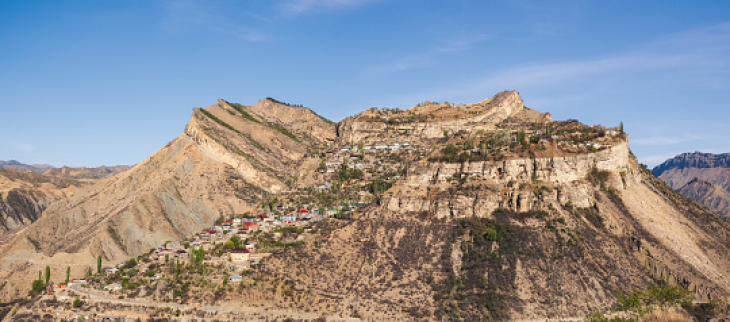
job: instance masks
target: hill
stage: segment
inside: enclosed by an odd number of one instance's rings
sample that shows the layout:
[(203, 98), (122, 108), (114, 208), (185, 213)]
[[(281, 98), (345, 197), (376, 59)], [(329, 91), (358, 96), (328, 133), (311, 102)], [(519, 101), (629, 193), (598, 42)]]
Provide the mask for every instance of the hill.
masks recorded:
[[(675, 192), (638, 163), (629, 149), (628, 136), (619, 128), (585, 125), (575, 120), (553, 121), (550, 115), (525, 108), (517, 91), (507, 91), (476, 104), (459, 105), (427, 102), (405, 111), (372, 109), (333, 125), (308, 109), (267, 98), (249, 107), (221, 100), (207, 108), (195, 110), (182, 135), (133, 168), (52, 205), (41, 218), (0, 246), (1, 292), (7, 299), (24, 295), (40, 267), (53, 263), (53, 276), (62, 276), (67, 266), (79, 277), (101, 256), (106, 266), (120, 263), (134, 256), (137, 260), (116, 274), (92, 276), (93, 285), (125, 284), (122, 294), (151, 305), (174, 302), (194, 308), (217, 307), (233, 312), (287, 312), (292, 315), (396, 321), (581, 319), (591, 312), (613, 307), (619, 295), (663, 281), (691, 290), (702, 302), (730, 295), (730, 224), (705, 208)], [(224, 259), (230, 248), (243, 244), (255, 245), (257, 260), (239, 267)], [(226, 229), (223, 220), (246, 217), (246, 229)], [(303, 213), (312, 213), (312, 221), (291, 220)], [(241, 274), (236, 285), (228, 284), (230, 274)], [(164, 316), (166, 312), (150, 306), (151, 315)], [(168, 247), (193, 254), (173, 252)]]
[[(99, 255), (107, 262), (117, 263), (135, 256), (169, 240), (180, 240), (209, 225), (223, 215), (246, 212), (266, 195), (285, 189), (287, 178), (309, 172), (317, 165), (300, 162), (309, 149), (335, 137), (334, 126), (307, 109), (289, 106), (266, 99), (249, 108), (221, 101), (204, 109), (196, 108), (183, 134), (151, 156), (131, 169), (116, 176), (104, 179), (66, 199), (54, 202), (34, 224), (8, 238), (0, 247), (2, 273), (0, 279), (19, 282), (0, 287), (0, 294), (7, 298), (16, 297), (23, 293), (35, 272), (32, 267), (42, 267), (50, 263), (57, 264), (59, 276), (63, 274), (66, 266), (72, 266), (75, 274), (80, 277)], [(296, 126), (288, 126), (297, 120)]]
[(32, 172), (25, 172), (9, 169), (0, 169), (0, 235), (26, 226), (39, 219), (43, 211), (53, 202), (71, 195), (86, 184), (73, 179), (59, 178)]
[(696, 152), (681, 154), (655, 167), (652, 172), (669, 186), (682, 194), (696, 201), (725, 218), (730, 220), (730, 154), (714, 154)]

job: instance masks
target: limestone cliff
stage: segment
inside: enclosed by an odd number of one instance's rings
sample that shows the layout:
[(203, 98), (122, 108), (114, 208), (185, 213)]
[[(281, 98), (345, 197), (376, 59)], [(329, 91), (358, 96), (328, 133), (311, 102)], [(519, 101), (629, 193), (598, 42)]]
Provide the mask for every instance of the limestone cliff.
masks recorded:
[(291, 301), (289, 297), (248, 289), (243, 291), (245, 301), (264, 306), (283, 306), (337, 316), (359, 315), (366, 319), (395, 321), (459, 319), (472, 320), (531, 319), (581, 317), (597, 309), (611, 308), (619, 292), (652, 285), (658, 278), (693, 290), (702, 300), (730, 295), (730, 261), (723, 254), (730, 252), (730, 224), (679, 195), (638, 165), (625, 142), (602, 151), (571, 157), (517, 158), (497, 162), (451, 163), (422, 161), (412, 164), (404, 177), (376, 203), (350, 221), (318, 227), (323, 230), (323, 237), (302, 248), (273, 256), (262, 262), (261, 271), (291, 286), (304, 301)]

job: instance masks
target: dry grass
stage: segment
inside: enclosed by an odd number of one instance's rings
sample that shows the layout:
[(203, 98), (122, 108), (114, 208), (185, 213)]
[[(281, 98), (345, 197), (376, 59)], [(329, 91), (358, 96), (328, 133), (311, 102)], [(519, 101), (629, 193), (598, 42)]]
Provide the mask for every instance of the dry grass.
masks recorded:
[(643, 322), (696, 322), (687, 312), (680, 308), (671, 307), (664, 309), (659, 309), (655, 310), (643, 317), (640, 321)]

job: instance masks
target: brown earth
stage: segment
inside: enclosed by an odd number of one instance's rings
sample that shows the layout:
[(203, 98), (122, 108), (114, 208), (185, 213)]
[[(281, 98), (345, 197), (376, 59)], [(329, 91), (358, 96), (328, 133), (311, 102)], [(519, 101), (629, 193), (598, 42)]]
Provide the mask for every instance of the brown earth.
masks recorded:
[[(320, 234), (301, 247), (291, 248), (264, 259), (254, 273), (274, 287), (239, 288), (224, 295), (221, 305), (238, 303), (341, 317), (357, 316), (375, 321), (522, 320), (579, 318), (593, 311), (612, 307), (619, 293), (663, 280), (691, 289), (703, 300), (727, 297), (730, 292), (730, 223), (677, 193), (639, 165), (629, 150), (627, 136), (600, 151), (554, 155), (546, 154), (470, 162), (430, 162), (425, 159), (409, 164), (405, 175), (374, 204), (355, 214), (352, 219), (326, 221), (315, 228)], [(78, 275), (100, 255), (109, 263), (117, 263), (168, 240), (180, 240), (211, 224), (218, 216), (245, 212), (263, 198), (286, 190), (286, 179), (311, 172), (313, 166), (308, 151), (356, 142), (408, 141), (412, 144), (436, 145), (446, 134), (467, 136), (516, 124), (544, 125), (552, 122), (550, 115), (526, 109), (517, 92), (504, 92), (480, 103), (462, 106), (430, 103), (405, 111), (368, 111), (334, 125), (308, 110), (267, 99), (248, 107), (221, 101), (205, 109), (195, 109), (184, 134), (130, 170), (53, 204), (42, 218), (0, 246), (0, 279), (9, 281), (0, 286), (0, 295), (10, 299), (24, 294), (40, 265), (55, 263), (53, 276), (62, 276), (63, 265), (73, 265), (73, 275)]]
[(39, 219), (43, 211), (54, 201), (68, 197), (86, 184), (73, 179), (60, 178), (32, 172), (25, 172), (9, 169), (0, 169), (0, 235), (19, 229), (28, 225)]
[(730, 154), (712, 154), (696, 152), (682, 154), (668, 160), (651, 170), (670, 187), (678, 191), (683, 195), (694, 200), (723, 217), (730, 220)]

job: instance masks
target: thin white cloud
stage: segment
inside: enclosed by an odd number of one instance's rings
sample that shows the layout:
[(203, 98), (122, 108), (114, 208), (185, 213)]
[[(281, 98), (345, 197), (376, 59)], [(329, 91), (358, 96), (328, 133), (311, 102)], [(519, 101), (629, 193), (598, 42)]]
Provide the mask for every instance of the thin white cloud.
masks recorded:
[(490, 35), (482, 34), (474, 35), (461, 35), (447, 40), (433, 48), (426, 50), (422, 53), (417, 55), (411, 55), (399, 58), (387, 63), (367, 69), (365, 73), (372, 76), (379, 76), (390, 73), (406, 71), (406, 70), (429, 67), (438, 62), (439, 59), (445, 57), (469, 50), (478, 44), (492, 38)]
[(282, 5), (282, 8), (285, 13), (292, 15), (299, 15), (311, 12), (312, 11), (320, 9), (327, 10), (337, 10), (348, 9), (376, 1), (378, 0), (289, 0)]
[(492, 38), (492, 35), (483, 34), (474, 35), (464, 36), (449, 40), (442, 46), (436, 49), (437, 52), (454, 53), (462, 52), (470, 49), (477, 44)]
[(190, 30), (202, 29), (225, 35), (248, 42), (270, 42), (272, 38), (250, 26), (246, 26), (237, 21), (229, 20), (214, 7), (210, 6), (206, 3), (194, 0), (180, 0), (178, 1), (169, 1), (165, 2), (165, 15), (162, 22), (164, 27), (173, 32), (186, 32)]
[[(549, 90), (557, 95), (553, 89), (557, 88), (563, 91), (567, 88), (589, 84), (599, 86), (607, 82), (626, 82), (650, 73), (663, 73), (671, 76), (657, 81), (670, 82), (678, 82), (711, 88), (730, 88), (730, 22), (712, 26), (675, 34), (631, 51), (579, 60), (556, 62), (530, 62), (507, 69), (485, 72), (486, 76), (473, 78), (448, 88), (427, 92), (429, 96), (458, 98), (463, 97), (480, 97), (489, 91), (508, 89), (536, 89)], [(411, 97), (423, 97), (423, 93), (414, 93)], [(610, 83), (609, 87), (613, 88), (614, 83)]]
[(422, 56), (409, 56), (401, 58), (395, 61), (371, 68), (367, 72), (367, 74), (374, 75), (380, 75), (403, 71), (418, 68), (422, 68), (427, 67), (431, 65), (433, 61), (432, 57), (428, 55), (424, 55)]
[(636, 145), (647, 146), (665, 146), (674, 145), (687, 142), (703, 140), (705, 138), (700, 135), (688, 134), (681, 136), (660, 136), (637, 138), (631, 140), (632, 144)]

